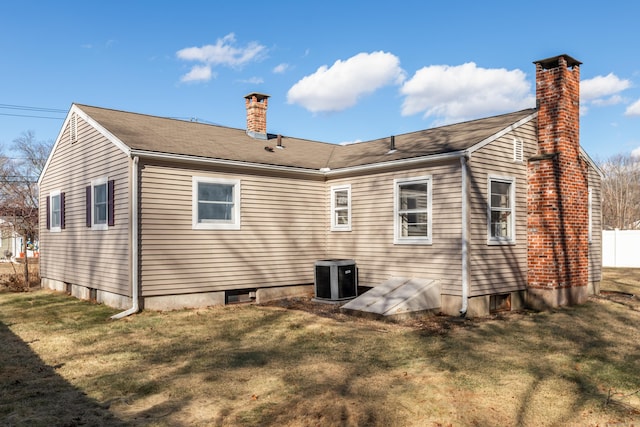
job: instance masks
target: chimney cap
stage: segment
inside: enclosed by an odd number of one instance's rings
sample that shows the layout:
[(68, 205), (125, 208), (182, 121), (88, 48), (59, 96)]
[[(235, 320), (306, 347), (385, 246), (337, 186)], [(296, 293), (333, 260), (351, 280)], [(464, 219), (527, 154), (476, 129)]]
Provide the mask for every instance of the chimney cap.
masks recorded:
[(256, 92), (252, 92), (244, 96), (245, 99), (250, 99), (254, 97), (255, 96), (258, 102), (259, 102), (270, 97), (270, 95), (265, 94)]
[(559, 60), (561, 57), (564, 58), (567, 64), (567, 67), (571, 67), (578, 66), (583, 63), (579, 61), (566, 54), (562, 54), (557, 56), (556, 56), (536, 61), (532, 62), (535, 64), (539, 64), (545, 69), (549, 69), (557, 67), (559, 64)]

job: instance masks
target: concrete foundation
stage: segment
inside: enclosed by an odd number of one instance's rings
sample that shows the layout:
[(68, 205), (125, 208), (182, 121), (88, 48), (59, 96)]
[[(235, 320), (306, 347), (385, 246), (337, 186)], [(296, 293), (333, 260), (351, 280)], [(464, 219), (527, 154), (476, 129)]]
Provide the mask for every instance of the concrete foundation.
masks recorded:
[(225, 304), (225, 291), (213, 292), (191, 294), (177, 295), (155, 296), (145, 297), (142, 305), (145, 310), (163, 311), (196, 308), (200, 308)]
[(579, 287), (555, 288), (530, 288), (527, 290), (526, 305), (533, 309), (542, 311), (561, 306), (567, 306), (586, 303), (588, 296), (588, 286), (577, 286)]
[(45, 289), (62, 292), (67, 292), (67, 284), (64, 282), (56, 280), (45, 278), (41, 278), (41, 286), (44, 290)]
[(256, 290), (256, 303), (261, 304), (270, 301), (287, 298), (302, 297), (312, 297), (314, 293), (314, 285), (300, 285), (298, 286), (275, 287), (271, 288), (261, 288)]
[[(483, 317), (491, 314), (490, 305), (490, 295), (481, 295), (483, 296), (472, 297), (467, 300), (467, 311), (465, 317), (470, 318)], [(462, 300), (461, 296), (449, 295), (441, 295), (441, 312), (446, 315), (453, 316), (461, 316), (460, 310), (462, 305)], [(511, 311), (515, 311), (524, 309), (526, 305), (526, 291), (514, 291), (509, 293), (511, 304)]]

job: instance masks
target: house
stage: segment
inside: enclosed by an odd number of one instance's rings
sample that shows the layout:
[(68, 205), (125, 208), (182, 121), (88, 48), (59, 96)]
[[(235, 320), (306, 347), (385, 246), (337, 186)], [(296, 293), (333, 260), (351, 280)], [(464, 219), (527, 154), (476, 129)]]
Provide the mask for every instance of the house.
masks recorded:
[(267, 128), (268, 95), (253, 93), (246, 96), (247, 129), (236, 129), (75, 104), (71, 107), (39, 180), (41, 212), (40, 259), (42, 286), (125, 309), (123, 316), (141, 309), (167, 309), (214, 305), (254, 298), (259, 302), (313, 291), (315, 261), (326, 259), (353, 259), (357, 263), (359, 284), (370, 288), (396, 276), (437, 280), (440, 291), (440, 312), (478, 316), (499, 308), (544, 307), (580, 303), (597, 291), (601, 276), (600, 170), (579, 145), (579, 72), (581, 63), (566, 54), (536, 62), (537, 108), (343, 146), (270, 134)]

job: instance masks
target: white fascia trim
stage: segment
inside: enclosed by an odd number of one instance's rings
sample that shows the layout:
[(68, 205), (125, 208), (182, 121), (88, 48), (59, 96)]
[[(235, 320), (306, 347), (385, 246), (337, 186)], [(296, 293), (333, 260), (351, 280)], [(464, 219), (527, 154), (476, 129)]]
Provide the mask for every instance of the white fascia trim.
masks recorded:
[(240, 161), (209, 158), (187, 155), (183, 155), (157, 152), (132, 149), (130, 155), (138, 156), (146, 159), (165, 160), (179, 161), (192, 163), (211, 164), (243, 168), (248, 168), (254, 170), (259, 170), (285, 172), (293, 172), (301, 174), (312, 175), (317, 177), (321, 177), (325, 174), (320, 170), (299, 168), (264, 164)]
[(584, 149), (581, 145), (580, 147), (580, 154), (584, 157), (587, 162), (599, 175), (601, 179), (604, 179), (604, 173), (601, 169), (593, 160)]
[(469, 155), (510, 132), (516, 129), (526, 123), (537, 117), (538, 112), (537, 111), (502, 130), (489, 137), (484, 140), (477, 143), (471, 147), (467, 150)]
[(131, 148), (121, 141), (101, 125), (89, 116), (78, 107), (74, 104), (72, 107), (71, 112), (74, 112), (85, 121), (97, 130), (125, 154), (129, 157), (131, 157)]
[(37, 182), (38, 186), (41, 186), (41, 182), (56, 150), (62, 138), (62, 134), (67, 127), (73, 114), (75, 114), (83, 119), (107, 138), (111, 142), (128, 156), (131, 157), (131, 151), (129, 147), (113, 135), (97, 122), (90, 117), (75, 104), (72, 105), (61, 127), (57, 137), (39, 177)]
[(326, 170), (324, 174), (329, 177), (334, 177), (342, 174), (346, 174), (355, 172), (370, 171), (387, 168), (400, 165), (407, 166), (412, 166), (417, 164), (447, 160), (457, 159), (467, 155), (465, 150), (457, 151), (446, 153), (413, 158), (396, 160), (380, 163), (362, 165), (332, 170)]

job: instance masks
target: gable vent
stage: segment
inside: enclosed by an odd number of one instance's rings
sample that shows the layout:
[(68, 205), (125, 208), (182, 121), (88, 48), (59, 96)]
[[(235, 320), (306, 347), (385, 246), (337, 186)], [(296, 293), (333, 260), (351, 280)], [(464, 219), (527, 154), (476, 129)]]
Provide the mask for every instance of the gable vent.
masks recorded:
[(523, 162), (524, 158), (523, 152), (524, 144), (523, 140), (520, 138), (514, 138), (513, 141), (513, 158), (514, 162)]
[(77, 115), (73, 112), (70, 119), (70, 142), (74, 144), (77, 140)]

